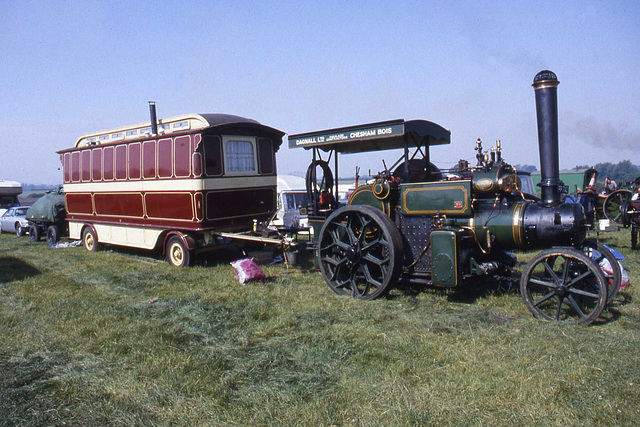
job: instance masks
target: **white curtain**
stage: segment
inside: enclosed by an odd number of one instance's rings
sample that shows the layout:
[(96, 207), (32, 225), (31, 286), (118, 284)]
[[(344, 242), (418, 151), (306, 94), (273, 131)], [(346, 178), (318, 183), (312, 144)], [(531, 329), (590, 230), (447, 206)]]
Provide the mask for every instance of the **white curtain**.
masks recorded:
[(226, 144), (226, 168), (227, 172), (251, 172), (255, 171), (254, 160), (254, 148), (252, 142), (248, 141), (234, 140), (229, 140)]

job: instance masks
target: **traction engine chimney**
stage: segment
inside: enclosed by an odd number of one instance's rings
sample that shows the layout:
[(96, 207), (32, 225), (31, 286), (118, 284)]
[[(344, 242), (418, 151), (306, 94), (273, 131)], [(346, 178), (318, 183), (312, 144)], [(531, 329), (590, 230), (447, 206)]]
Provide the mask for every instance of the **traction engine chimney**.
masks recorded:
[(564, 184), (559, 178), (558, 130), (557, 87), (559, 82), (554, 72), (547, 70), (543, 70), (536, 75), (532, 85), (535, 91), (540, 163), (541, 175), (541, 182), (537, 185), (541, 186), (541, 204), (550, 206), (560, 204), (560, 192)]

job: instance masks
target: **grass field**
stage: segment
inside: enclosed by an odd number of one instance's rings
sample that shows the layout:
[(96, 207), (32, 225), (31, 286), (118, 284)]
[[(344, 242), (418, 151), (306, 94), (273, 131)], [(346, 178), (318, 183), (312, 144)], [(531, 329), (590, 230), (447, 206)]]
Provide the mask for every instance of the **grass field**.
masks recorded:
[[(517, 292), (490, 285), (453, 291), (406, 288), (393, 290), (388, 297), (368, 303), (334, 295), (310, 267), (288, 270), (281, 264), (263, 267), (272, 279), (263, 284), (239, 285), (228, 262), (239, 256), (227, 251), (212, 254), (192, 268), (179, 270), (146, 253), (118, 250), (89, 253), (81, 248), (54, 249), (6, 234), (0, 236), (0, 425), (32, 426), (49, 425), (337, 425), (544, 425), (640, 425), (640, 252), (630, 251), (628, 230), (609, 234), (605, 242), (624, 253), (632, 287), (622, 292), (597, 323), (588, 327), (552, 324), (533, 319)], [(533, 254), (517, 254), (523, 261)]]

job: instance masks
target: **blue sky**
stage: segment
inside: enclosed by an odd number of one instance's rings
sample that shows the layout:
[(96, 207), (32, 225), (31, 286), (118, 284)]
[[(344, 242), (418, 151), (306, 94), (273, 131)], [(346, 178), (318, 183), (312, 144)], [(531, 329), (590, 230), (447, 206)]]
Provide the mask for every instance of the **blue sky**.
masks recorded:
[[(252, 118), (290, 134), (399, 118), (431, 120), (452, 131), (452, 145), (432, 149), (432, 160), (446, 168), (461, 158), (473, 159), (475, 139), (481, 137), (488, 148), (501, 138), (505, 159), (514, 164), (538, 164), (534, 95), (530, 85), (536, 72), (551, 68), (559, 77), (560, 167), (628, 159), (640, 165), (640, 1), (521, 2), (303, 1), (253, 2), (47, 1), (1, 1), (0, 48), (0, 178), (29, 183), (57, 183), (62, 180), (56, 151), (71, 146), (81, 134), (148, 120), (147, 100), (157, 100), (160, 118), (187, 113), (228, 113)], [(289, 150), (285, 143), (278, 154), (279, 173), (303, 172), (310, 161), (310, 153), (302, 149)], [(344, 155), (341, 175), (351, 175), (356, 164), (375, 173), (382, 168), (381, 155)]]

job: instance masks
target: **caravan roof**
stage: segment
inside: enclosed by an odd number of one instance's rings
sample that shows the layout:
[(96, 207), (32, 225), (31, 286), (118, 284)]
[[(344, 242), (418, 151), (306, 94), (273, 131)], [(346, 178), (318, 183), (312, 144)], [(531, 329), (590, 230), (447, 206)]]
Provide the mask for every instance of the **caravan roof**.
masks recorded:
[[(268, 130), (280, 137), (284, 136), (284, 133), (276, 129), (265, 126), (255, 120), (228, 114), (208, 114), (188, 114), (172, 117), (162, 119), (158, 119), (158, 133), (165, 134), (183, 132), (191, 130), (210, 128), (220, 129), (225, 128), (241, 127), (245, 129), (255, 127), (263, 130)], [(150, 136), (151, 130), (151, 122), (145, 122), (91, 133), (80, 136), (73, 147), (78, 147), (109, 144), (127, 140), (131, 140), (143, 138)]]

